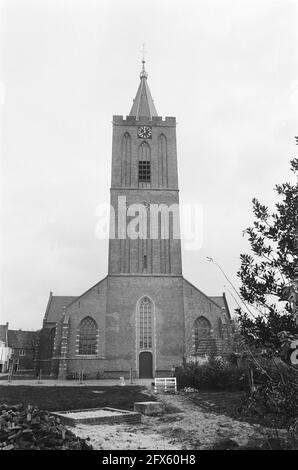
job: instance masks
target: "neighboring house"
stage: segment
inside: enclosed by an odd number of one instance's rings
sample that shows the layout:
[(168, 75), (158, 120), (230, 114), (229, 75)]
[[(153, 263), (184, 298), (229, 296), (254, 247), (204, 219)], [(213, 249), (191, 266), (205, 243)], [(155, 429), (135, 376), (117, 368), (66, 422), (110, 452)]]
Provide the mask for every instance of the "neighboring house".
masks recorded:
[(13, 372), (24, 371), (33, 371), (35, 368), (34, 362), (37, 344), (38, 333), (34, 331), (12, 330), (8, 330), (8, 345), (11, 349), (12, 353), (11, 357), (13, 365)]
[(8, 323), (4, 324), (6, 325), (0, 325), (0, 373), (4, 373), (8, 371), (9, 365), (9, 361), (11, 357), (12, 351), (10, 347), (8, 345)]

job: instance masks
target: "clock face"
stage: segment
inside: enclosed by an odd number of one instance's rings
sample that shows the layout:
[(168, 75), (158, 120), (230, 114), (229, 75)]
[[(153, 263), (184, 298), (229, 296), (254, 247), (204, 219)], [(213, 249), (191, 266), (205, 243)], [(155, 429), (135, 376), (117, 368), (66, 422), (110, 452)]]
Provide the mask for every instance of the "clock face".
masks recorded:
[(142, 126), (138, 127), (138, 137), (141, 138), (145, 139), (152, 138), (152, 128), (149, 126)]

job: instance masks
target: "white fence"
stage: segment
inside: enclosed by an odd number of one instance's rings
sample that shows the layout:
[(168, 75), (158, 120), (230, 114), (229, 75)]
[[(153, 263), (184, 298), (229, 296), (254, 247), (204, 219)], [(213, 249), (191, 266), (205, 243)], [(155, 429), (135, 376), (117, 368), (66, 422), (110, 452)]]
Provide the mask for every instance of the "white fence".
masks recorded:
[(176, 378), (155, 378), (154, 389), (155, 393), (157, 393), (159, 391), (165, 391), (163, 392), (172, 391), (177, 392), (177, 382)]

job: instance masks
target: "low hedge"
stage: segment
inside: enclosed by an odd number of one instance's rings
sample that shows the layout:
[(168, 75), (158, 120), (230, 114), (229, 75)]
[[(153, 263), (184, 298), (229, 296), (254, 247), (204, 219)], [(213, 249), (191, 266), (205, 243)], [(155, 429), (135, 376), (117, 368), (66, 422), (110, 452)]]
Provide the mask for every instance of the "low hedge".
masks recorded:
[(205, 364), (189, 363), (183, 366), (176, 368), (175, 375), (177, 379), (178, 388), (192, 387), (192, 388), (200, 390), (229, 391), (240, 391), (247, 390), (249, 386), (248, 381), (248, 377), (246, 369), (237, 367), (238, 366), (225, 362), (220, 359), (211, 357)]

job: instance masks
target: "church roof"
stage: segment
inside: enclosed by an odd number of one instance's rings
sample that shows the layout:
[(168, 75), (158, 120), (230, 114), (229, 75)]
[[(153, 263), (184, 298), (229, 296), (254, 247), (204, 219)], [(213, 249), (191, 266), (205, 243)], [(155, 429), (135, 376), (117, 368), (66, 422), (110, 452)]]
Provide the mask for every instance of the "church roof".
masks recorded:
[(210, 299), (214, 302), (220, 307), (226, 310), (229, 317), (230, 319), (231, 317), (228, 305), (225, 294), (224, 292), (222, 296), (210, 296)]
[(192, 287), (202, 294), (202, 295), (208, 299), (214, 304), (218, 307), (219, 307), (225, 310), (227, 314), (229, 319), (231, 320), (231, 316), (230, 312), (225, 293), (223, 292), (222, 296), (208, 296), (199, 289), (194, 285), (184, 278), (183, 278), (185, 282), (186, 282)]
[(77, 297), (78, 296), (53, 296), (51, 292), (50, 295), (47, 307), (44, 318), (44, 323), (51, 323), (55, 324), (58, 320), (59, 321), (62, 316), (63, 312), (63, 307), (67, 306), (74, 301)]
[(224, 300), (222, 296), (210, 296), (210, 299), (214, 302), (219, 306), (222, 308), (225, 308)]
[(140, 76), (141, 81), (137, 91), (136, 97), (133, 101), (133, 105), (129, 114), (131, 116), (135, 116), (137, 120), (140, 117), (149, 117), (151, 120), (153, 116), (158, 116), (149, 88), (147, 81), (148, 74), (145, 70), (145, 59), (142, 60), (143, 65), (142, 70)]

